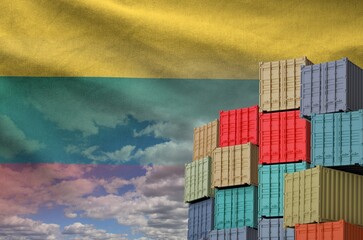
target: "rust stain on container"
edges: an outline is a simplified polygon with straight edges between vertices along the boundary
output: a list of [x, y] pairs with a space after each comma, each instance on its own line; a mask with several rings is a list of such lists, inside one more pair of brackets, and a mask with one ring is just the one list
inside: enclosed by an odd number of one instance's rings
[[199, 127], [195, 128], [194, 129], [194, 136], [193, 157], [193, 161], [198, 160], [212, 155], [213, 150], [218, 147], [219, 133], [219, 123], [218, 119]]
[[213, 177], [212, 186], [217, 188], [220, 187], [235, 186], [248, 184], [258, 186], [258, 147], [250, 142], [246, 144], [217, 148], [213, 153], [213, 162], [212, 167]]
[[323, 222], [336, 221], [342, 219], [349, 223], [354, 224], [363, 225], [363, 194], [363, 176], [319, 166], [308, 170], [287, 174], [285, 174], [284, 209], [284, 227], [294, 227], [295, 224], [319, 223]]
[[300, 58], [260, 63], [259, 77], [260, 87], [259, 86], [260, 92], [259, 101], [260, 111], [266, 111], [266, 112], [297, 109], [300, 107], [300, 82], [301, 66], [306, 65], [312, 65], [312, 62], [305, 57]]

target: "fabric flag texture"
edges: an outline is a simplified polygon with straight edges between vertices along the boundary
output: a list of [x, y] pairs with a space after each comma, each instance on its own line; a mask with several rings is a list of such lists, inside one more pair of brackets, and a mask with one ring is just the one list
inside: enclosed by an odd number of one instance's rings
[[0, 4], [2, 11], [0, 24], [0, 239], [139, 239], [186, 239], [187, 221], [187, 205], [183, 203], [184, 164], [192, 160], [193, 128], [217, 119], [219, 111], [250, 106], [258, 104], [258, 72], [259, 62], [307, 56], [314, 62], [322, 62], [347, 57], [359, 65], [363, 65], [363, 23], [361, 15], [362, 3], [358, 1], [278, 1], [174, 1], [68, 0], [50, 1], [3, 0]]

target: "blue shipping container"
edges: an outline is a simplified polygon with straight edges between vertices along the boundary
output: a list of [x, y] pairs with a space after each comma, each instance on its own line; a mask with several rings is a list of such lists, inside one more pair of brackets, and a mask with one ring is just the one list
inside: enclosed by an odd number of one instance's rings
[[310, 118], [312, 114], [330, 113], [342, 111], [351, 111], [358, 110], [363, 108], [363, 70], [350, 61], [346, 58], [335, 61], [312, 65], [302, 66], [301, 71], [301, 94], [300, 113], [302, 117]]
[[207, 239], [211, 230], [213, 229], [214, 205], [214, 198], [209, 199], [194, 203], [189, 204], [188, 221], [188, 240], [194, 240]]
[[225, 229], [219, 230], [215, 230], [211, 231], [209, 240], [257, 240], [257, 234], [258, 236], [257, 230], [249, 227], [243, 227], [241, 228]]
[[242, 187], [225, 189], [221, 189], [216, 191], [215, 200], [215, 229], [221, 229], [240, 228], [246, 226], [257, 228], [257, 193], [257, 187], [253, 186], [249, 186], [247, 187]]
[[343, 113], [323, 114], [312, 115], [311, 124], [312, 122], [312, 152], [311, 154], [313, 166], [319, 165], [326, 166], [343, 166], [359, 164], [357, 165], [363, 165], [363, 110]]
[[283, 216], [284, 180], [284, 173], [291, 173], [304, 170], [310, 168], [310, 164], [306, 162], [301, 162], [299, 163], [278, 164], [270, 165], [259, 165], [258, 170], [258, 177], [259, 181], [258, 190], [258, 217], [281, 217]]
[[284, 228], [283, 223], [283, 218], [265, 219], [264, 218], [259, 221], [258, 230], [258, 240], [293, 240], [295, 239], [295, 235], [294, 228]]

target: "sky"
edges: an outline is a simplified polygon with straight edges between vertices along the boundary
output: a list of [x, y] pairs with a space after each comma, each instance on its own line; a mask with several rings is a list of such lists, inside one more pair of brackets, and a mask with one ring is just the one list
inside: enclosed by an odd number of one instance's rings
[[183, 202], [184, 164], [192, 160], [193, 128], [218, 118], [218, 111], [250, 106], [258, 104], [258, 91], [259, 63], [305, 56], [315, 64], [347, 57], [358, 65], [363, 66], [363, 1], [286, 0], [280, 1], [252, 0], [241, 1], [113, 0], [64, 0], [52, 1], [2, 0], [0, 4], [3, 13], [0, 19], [0, 181], [0, 239], [78, 239], [186, 239], [187, 206]]
[[184, 164], [192, 161], [193, 133], [194, 128], [219, 118], [219, 111], [256, 105], [258, 101], [258, 80], [219, 80], [151, 79], [101, 78], [70, 77], [66, 78], [12, 77], [0, 77], [1, 96], [0, 107], [0, 179], [2, 191], [0, 193], [0, 239], [67, 239], [185, 239], [187, 226], [187, 205], [183, 203], [184, 185]]

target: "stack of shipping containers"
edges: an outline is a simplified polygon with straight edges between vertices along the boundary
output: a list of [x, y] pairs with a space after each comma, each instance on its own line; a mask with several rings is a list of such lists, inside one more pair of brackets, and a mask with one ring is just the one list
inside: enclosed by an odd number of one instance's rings
[[259, 123], [258, 119], [259, 113], [258, 106], [250, 107], [220, 112], [220, 118], [219, 147], [214, 150], [213, 155], [213, 180], [212, 185], [215, 189], [214, 228], [210, 235], [211, 240], [239, 239], [244, 240], [253, 240], [257, 239], [257, 194], [258, 176], [257, 172], [258, 162], [258, 135]]
[[258, 197], [259, 201], [258, 214], [259, 221], [258, 232], [258, 238], [262, 240], [273, 239], [281, 239], [294, 240], [294, 229], [285, 229], [283, 224], [284, 208], [284, 177], [285, 173], [290, 173], [304, 170], [310, 168], [310, 123], [304, 119], [300, 119], [300, 72], [301, 66], [313, 64], [305, 57], [302, 58], [260, 63], [260, 97], [260, 145], [258, 173], [259, 175]]
[[213, 228], [214, 220], [214, 190], [211, 186], [212, 176], [212, 152], [217, 148], [219, 137], [218, 133], [219, 129], [219, 121], [216, 120], [212, 122], [194, 129], [193, 161], [185, 165], [185, 180], [184, 201], [189, 203], [188, 220], [188, 240], [199, 240], [208, 239], [210, 232]]
[[317, 239], [321, 240], [336, 239], [344, 240], [353, 239], [363, 239], [363, 173], [362, 169], [363, 159], [363, 71], [346, 58], [340, 60], [302, 67], [301, 72], [301, 117], [311, 120], [312, 130], [311, 163], [314, 168], [297, 173], [285, 174], [285, 203], [284, 208], [285, 212], [284, 223], [286, 227], [295, 227], [296, 239]]
[[193, 161], [185, 166], [185, 202], [189, 202], [188, 240], [199, 240], [206, 239], [215, 240], [236, 239], [244, 240], [267, 239], [298, 240], [354, 240], [363, 239], [363, 70], [345, 58], [341, 60], [314, 65], [305, 57], [302, 58], [260, 63], [259, 75], [260, 87], [259, 106], [220, 112], [220, 119], [194, 129], [194, 151]]

